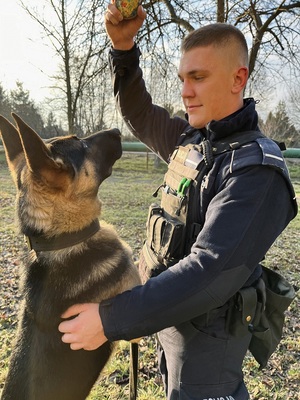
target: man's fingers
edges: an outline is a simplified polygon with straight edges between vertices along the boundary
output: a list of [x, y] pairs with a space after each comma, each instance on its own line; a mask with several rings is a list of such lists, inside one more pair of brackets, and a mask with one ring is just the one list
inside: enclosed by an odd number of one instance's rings
[[85, 309], [85, 304], [76, 304], [78, 305], [74, 305], [67, 309], [61, 316], [61, 318], [65, 319], [68, 318], [73, 317], [77, 315]]
[[87, 351], [91, 351], [96, 349], [100, 346], [96, 345], [98, 346], [85, 345], [79, 341], [76, 340], [78, 340], [76, 336], [77, 335], [66, 333], [62, 336], [62, 342], [66, 344], [70, 344], [70, 349], [73, 350], [79, 350], [83, 349]]
[[62, 341], [65, 343], [70, 343], [74, 342], [75, 339], [73, 334], [65, 333], [62, 337]]
[[76, 339], [73, 334], [71, 334], [65, 333], [62, 337], [62, 342], [66, 344], [70, 344], [70, 345], [71, 350], [78, 350], [82, 349], [82, 345], [78, 342], [76, 342]]
[[[75, 318], [73, 319], [61, 322], [58, 327], [58, 330], [62, 333], [67, 333], [74, 332], [75, 329], [76, 331], [77, 325], [77, 318]], [[71, 316], [70, 314], [68, 317], [68, 311], [70, 310], [67, 310], [67, 312], [63, 314], [62, 318], [68, 318], [72, 316], [73, 316], [73, 311], [70, 311]], [[78, 311], [77, 313], [77, 308], [75, 314], [76, 315], [80, 312]], [[67, 316], [64, 316], [65, 315]]]
[[105, 14], [105, 20], [113, 24], [113, 25], [117, 25], [119, 22], [123, 20], [123, 17], [121, 13], [113, 4], [109, 4], [107, 8], [107, 10]]
[[59, 324], [58, 329], [61, 333], [66, 333], [64, 334], [71, 332], [74, 328], [74, 321], [72, 320], [68, 321], [64, 321]]
[[147, 14], [144, 8], [140, 5], [138, 8], [137, 13], [138, 17], [140, 17], [143, 21], [146, 18]]

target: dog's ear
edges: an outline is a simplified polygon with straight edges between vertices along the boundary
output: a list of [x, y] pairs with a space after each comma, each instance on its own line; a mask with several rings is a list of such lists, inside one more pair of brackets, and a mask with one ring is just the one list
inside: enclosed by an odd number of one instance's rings
[[32, 172], [38, 172], [40, 169], [45, 168], [46, 165], [52, 166], [53, 160], [49, 151], [47, 147], [43, 141], [35, 131], [31, 128], [19, 117], [16, 114], [12, 113], [12, 115], [15, 120], [16, 121], [22, 145], [28, 166]]
[[61, 162], [56, 162], [52, 157], [51, 153], [46, 145], [37, 133], [31, 128], [19, 117], [15, 113], [11, 113], [17, 124], [18, 131], [24, 152], [27, 165], [31, 172], [40, 177], [50, 186], [57, 188], [63, 187], [67, 184], [66, 179], [69, 180], [69, 175], [66, 166]]
[[7, 119], [0, 115], [0, 127], [1, 135], [6, 155], [7, 160], [9, 164], [13, 164], [14, 161], [19, 154], [23, 153], [23, 149], [19, 134], [17, 130]]
[[10, 123], [7, 119], [0, 115], [0, 128], [1, 136], [4, 148], [9, 169], [10, 169], [12, 177], [16, 185], [17, 179], [17, 169], [18, 163], [22, 158], [18, 157], [23, 154], [23, 148], [19, 134], [15, 126]]

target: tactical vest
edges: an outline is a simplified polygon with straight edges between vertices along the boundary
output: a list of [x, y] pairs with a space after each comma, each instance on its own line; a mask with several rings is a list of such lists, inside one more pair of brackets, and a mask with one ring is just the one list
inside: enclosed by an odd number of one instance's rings
[[148, 268], [152, 271], [151, 276], [155, 276], [167, 268], [175, 264], [181, 259], [190, 253], [191, 247], [202, 228], [202, 222], [199, 217], [200, 196], [201, 188], [207, 184], [207, 176], [213, 165], [215, 156], [237, 149], [250, 142], [257, 141], [263, 152], [263, 159], [261, 163], [277, 169], [285, 178], [296, 206], [295, 196], [283, 158], [272, 154], [272, 149], [266, 149], [270, 143], [274, 146], [274, 142], [268, 139], [261, 133], [257, 131], [248, 131], [231, 135], [222, 141], [212, 142], [202, 138], [200, 132], [193, 130], [192, 134], [183, 136], [182, 143], [176, 148], [171, 156], [167, 171], [162, 185], [154, 193], [155, 198], [161, 189], [161, 204], [154, 203], [150, 205], [147, 221], [147, 238], [143, 247], [142, 253]]

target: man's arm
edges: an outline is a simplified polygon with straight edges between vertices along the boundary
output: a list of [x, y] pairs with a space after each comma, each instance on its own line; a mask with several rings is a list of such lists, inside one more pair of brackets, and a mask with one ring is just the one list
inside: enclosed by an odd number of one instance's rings
[[248, 280], [269, 248], [294, 215], [291, 199], [284, 180], [278, 172], [270, 168], [258, 166], [252, 169], [245, 170], [229, 180], [211, 202], [207, 212], [204, 226], [192, 248], [191, 254], [158, 276], [149, 280], [145, 285], [134, 288], [115, 297], [102, 302], [100, 306], [100, 312], [105, 334], [109, 340], [130, 339], [154, 333], [170, 326], [176, 326], [206, 313], [225, 304]]
[[187, 120], [177, 117], [171, 118], [169, 112], [165, 109], [153, 103], [151, 95], [147, 91], [139, 63], [140, 51], [135, 45], [130, 51], [124, 52], [120, 52], [113, 49], [110, 52], [110, 65], [113, 81], [114, 95], [119, 111], [132, 134], [148, 146], [152, 150], [158, 154], [161, 158], [167, 161], [169, 156], [173, 151], [178, 141], [179, 136], [190, 126]]
[[[100, 334], [99, 344], [105, 336], [110, 340], [129, 340], [151, 334], [167, 327], [176, 325], [193, 319], [223, 305], [243, 286], [274, 241], [294, 215], [289, 193], [284, 180], [278, 172], [270, 168], [258, 166], [250, 169], [244, 169], [224, 183], [207, 210], [205, 223], [189, 256], [158, 276], [149, 280], [145, 285], [136, 287], [100, 304], [100, 315], [104, 330]], [[75, 320], [64, 322], [61, 331], [76, 333], [76, 343], [81, 341], [85, 347], [90, 345], [84, 337], [84, 328], [75, 322]], [[93, 318], [100, 319], [94, 306]], [[72, 325], [73, 332], [67, 324]], [[85, 323], [89, 323], [86, 317]]]
[[142, 71], [139, 66], [140, 51], [134, 43], [134, 39], [144, 20], [146, 15], [141, 6], [138, 8], [138, 16], [131, 20], [123, 20], [120, 13], [113, 4], [109, 4], [105, 19], [107, 33], [112, 43], [112, 48], [109, 55], [110, 66], [112, 75], [114, 94], [119, 111], [132, 134], [144, 143], [166, 161], [174, 149], [179, 137], [189, 126], [187, 121], [177, 117], [171, 118], [167, 110], [163, 108], [153, 104], [151, 96], [146, 89]]

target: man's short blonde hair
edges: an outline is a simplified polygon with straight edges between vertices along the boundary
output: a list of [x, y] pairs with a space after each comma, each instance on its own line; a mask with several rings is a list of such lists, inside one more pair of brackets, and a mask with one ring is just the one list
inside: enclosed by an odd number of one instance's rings
[[199, 47], [204, 47], [212, 45], [220, 48], [224, 48], [229, 47], [233, 45], [237, 46], [238, 53], [245, 66], [248, 66], [248, 48], [247, 43], [245, 37], [241, 31], [237, 28], [229, 24], [223, 23], [215, 23], [200, 28], [191, 32], [184, 38], [182, 42], [181, 48], [182, 54], [194, 48]]

